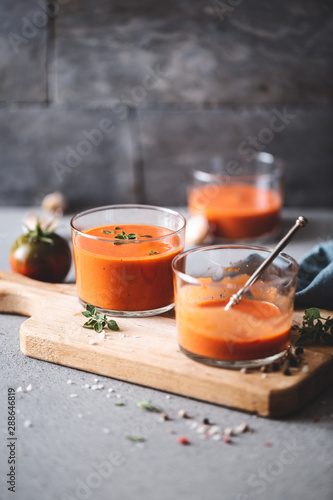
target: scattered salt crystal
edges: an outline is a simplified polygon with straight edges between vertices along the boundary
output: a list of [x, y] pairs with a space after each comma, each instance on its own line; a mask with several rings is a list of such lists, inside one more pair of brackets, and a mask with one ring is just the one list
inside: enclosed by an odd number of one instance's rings
[[117, 398], [121, 398], [121, 395], [119, 394], [116, 395]]
[[86, 385], [85, 383], [83, 387], [87, 389], [90, 388], [90, 385], [86, 383]]
[[91, 386], [91, 389], [94, 390], [98, 390], [98, 386], [95, 384]]
[[72, 398], [76, 398], [79, 396], [76, 394], [70, 394], [69, 397]]
[[23, 390], [21, 386], [19, 386], [16, 390], [16, 392], [23, 392]]
[[31, 391], [32, 387], [32, 384], [30, 384], [26, 387], [26, 391], [28, 392]]
[[302, 367], [302, 371], [306, 373], [309, 372], [309, 366], [308, 365], [305, 365]]
[[182, 409], [178, 411], [178, 415], [182, 418], [186, 418], [187, 416], [187, 414], [185, 410], [183, 409]]
[[107, 428], [103, 428], [103, 433], [108, 434], [110, 433], [110, 430]]
[[110, 398], [111, 396], [112, 395], [108, 393], [106, 396], [106, 398]]
[[95, 341], [91, 339], [92, 340], [90, 340], [87, 342], [91, 345], [96, 345], [96, 342]]
[[68, 379], [67, 382], [67, 384], [73, 384], [72, 380]]
[[25, 428], [26, 427], [27, 428], [32, 426], [32, 424], [30, 420], [25, 420], [23, 424]]
[[244, 422], [235, 427], [235, 432], [238, 434], [246, 432], [249, 430], [249, 426]]
[[167, 399], [171, 399], [171, 397], [168, 393], [165, 397]]
[[199, 425], [196, 430], [199, 434], [204, 434], [208, 430], [208, 426], [203, 424], [199, 424]]
[[267, 377], [267, 373], [262, 373], [261, 375], [261, 379], [262, 377], [263, 379]]
[[244, 368], [241, 368], [240, 372], [244, 374], [248, 373], [248, 371], [246, 367], [242, 367]]
[[212, 439], [216, 440], [217, 441], [222, 439], [221, 435], [218, 433], [216, 435], [215, 433], [212, 437]]
[[227, 436], [232, 436], [233, 434], [233, 428], [231, 427], [226, 427], [224, 430], [224, 434]]
[[100, 383], [98, 384], [97, 385], [97, 389], [100, 390], [104, 389], [104, 384]]
[[99, 381], [98, 377], [97, 379], [96, 377], [94, 380], [95, 383], [98, 383]]
[[118, 338], [121, 339], [125, 338], [124, 337], [124, 334], [120, 334]]
[[210, 427], [207, 431], [207, 435], [212, 436], [221, 432], [221, 430], [220, 426], [216, 425], [214, 425]]
[[108, 388], [108, 392], [110, 393], [114, 392], [114, 389], [112, 388]]

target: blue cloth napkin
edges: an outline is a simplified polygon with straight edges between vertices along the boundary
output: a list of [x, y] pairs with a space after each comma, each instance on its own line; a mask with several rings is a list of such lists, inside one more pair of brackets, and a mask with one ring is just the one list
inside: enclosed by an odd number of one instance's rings
[[295, 298], [295, 307], [301, 308], [316, 307], [331, 310], [333, 310], [333, 239], [324, 243], [315, 246], [300, 262], [299, 267], [296, 295]]

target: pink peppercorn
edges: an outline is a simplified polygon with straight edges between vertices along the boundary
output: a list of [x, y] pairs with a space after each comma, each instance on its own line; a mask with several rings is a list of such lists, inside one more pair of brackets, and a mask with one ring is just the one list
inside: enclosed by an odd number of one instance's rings
[[228, 436], [223, 436], [222, 439], [224, 443], [231, 444], [232, 442], [231, 438]]
[[186, 445], [190, 444], [190, 443], [188, 439], [189, 438], [183, 437], [178, 437], [177, 440], [178, 443], [182, 445]]
[[270, 442], [266, 442], [265, 441], [264, 446], [268, 447], [272, 447], [274, 445]]

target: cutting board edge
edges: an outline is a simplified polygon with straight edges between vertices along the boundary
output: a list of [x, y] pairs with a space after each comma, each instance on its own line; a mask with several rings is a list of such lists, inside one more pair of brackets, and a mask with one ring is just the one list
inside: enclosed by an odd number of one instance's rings
[[[86, 354], [90, 361], [83, 367], [81, 358], [73, 358], [70, 346], [49, 339], [43, 340], [39, 337], [38, 344], [32, 341], [36, 338], [25, 334], [24, 325], [21, 326], [20, 343], [22, 353], [29, 357], [53, 363], [58, 363], [57, 355], [61, 346], [61, 364], [68, 367], [100, 375], [183, 396], [213, 404], [219, 405], [250, 413], [254, 413], [264, 417], [275, 417], [271, 412], [271, 406], [272, 390], [263, 385], [260, 392], [254, 384], [252, 393], [246, 390], [246, 398], [242, 397], [242, 390], [240, 386], [235, 392], [235, 388], [231, 383], [221, 384], [221, 381], [212, 380], [209, 376], [205, 379], [202, 377], [198, 379], [195, 388], [190, 388], [193, 383], [193, 374], [181, 374], [159, 366], [158, 371], [148, 363], [140, 363], [140, 369], [133, 374], [133, 362], [119, 357], [113, 358], [111, 366], [107, 353], [95, 353], [92, 346], [88, 345], [80, 351], [80, 356]], [[94, 366], [94, 358], [99, 356], [99, 364]], [[154, 374], [154, 382], [150, 383]], [[285, 415], [291, 412], [286, 410]], [[178, 387], [176, 393], [174, 387]], [[278, 392], [283, 393], [283, 389]], [[283, 416], [280, 411], [279, 416]], [[237, 397], [237, 403], [234, 402]]]
[[[333, 383], [333, 358], [331, 355], [327, 355], [325, 361], [316, 366], [311, 373], [311, 376], [301, 379], [295, 384], [283, 390], [275, 389], [271, 391], [269, 402], [269, 415], [274, 418], [286, 417], [295, 413], [301, 409], [315, 397], [317, 396]], [[281, 411], [281, 399], [287, 407], [284, 411]]]

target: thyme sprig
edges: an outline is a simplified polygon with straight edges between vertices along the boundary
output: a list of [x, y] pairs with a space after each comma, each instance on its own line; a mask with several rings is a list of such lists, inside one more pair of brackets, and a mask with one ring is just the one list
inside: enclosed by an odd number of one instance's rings
[[145, 438], [140, 436], [135, 436], [127, 435], [126, 438], [127, 439], [133, 442], [140, 443], [141, 443], [145, 442]]
[[110, 330], [115, 331], [119, 331], [120, 329], [116, 321], [114, 320], [108, 320], [107, 315], [98, 313], [96, 307], [90, 304], [86, 304], [86, 310], [82, 312], [82, 315], [89, 319], [84, 323], [83, 328], [94, 329], [95, 332], [100, 333], [106, 325]]
[[152, 404], [149, 400], [145, 399], [141, 400], [143, 401], [138, 401], [136, 402], [137, 406], [141, 409], [144, 409], [148, 411], [153, 412], [160, 413], [161, 411], [160, 409], [152, 405]]
[[301, 334], [299, 338], [295, 343], [295, 345], [302, 345], [307, 342], [312, 342], [319, 343], [321, 340], [325, 345], [333, 346], [333, 319], [329, 316], [326, 318], [322, 316], [318, 308], [309, 308], [304, 311], [303, 321], [301, 326], [295, 325], [291, 328]]

